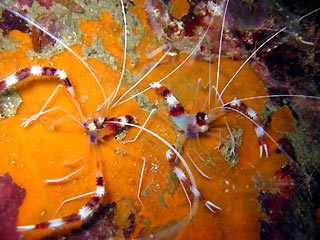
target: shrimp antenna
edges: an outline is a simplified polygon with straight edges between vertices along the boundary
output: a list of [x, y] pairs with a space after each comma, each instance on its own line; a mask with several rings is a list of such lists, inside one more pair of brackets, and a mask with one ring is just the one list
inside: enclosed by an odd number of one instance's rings
[[226, 90], [238, 74], [242, 69], [249, 61], [261, 48], [278, 35], [286, 29], [288, 28], [286, 27], [285, 27], [278, 31], [270, 37], [254, 51], [242, 64], [230, 79], [221, 92], [218, 98], [217, 102], [219, 102], [221, 100], [222, 96]]
[[[219, 43], [219, 47], [218, 58], [217, 67], [216, 84], [215, 88], [216, 90], [216, 97], [217, 101], [215, 102], [219, 102], [221, 98], [221, 93], [219, 96], [218, 91], [219, 84], [220, 72], [221, 58], [222, 46], [223, 38], [223, 34], [225, 23], [226, 16], [229, 3], [229, 0], [227, 0], [224, 10], [223, 18], [221, 26], [220, 38]], [[210, 79], [209, 92], [209, 96], [211, 96], [211, 81]], [[210, 109], [210, 97], [209, 99], [209, 103], [208, 104]]]
[[[140, 79], [122, 95], [113, 106], [122, 104], [139, 95], [151, 89], [151, 87], [147, 87], [147, 88], [132, 96], [126, 99], [122, 100], [125, 95], [127, 94], [143, 80], [147, 75], [149, 73], [161, 62], [168, 53], [170, 50], [171, 46], [169, 45], [170, 49], [166, 52], [164, 54], [156, 64], [154, 64], [150, 70]], [[169, 73], [163, 77], [163, 78], [158, 81], [160, 83], [169, 77], [174, 73], [186, 62], [187, 62], [190, 57], [194, 55], [197, 50], [199, 49], [200, 45], [204, 39], [209, 30], [211, 25], [213, 21], [213, 16], [210, 21], [206, 30], [199, 40], [196, 45], [192, 50], [190, 54], [177, 66]]]
[[121, 8], [123, 17], [124, 31], [124, 49], [123, 62], [122, 66], [121, 75], [119, 81], [115, 90], [112, 94], [111, 100], [110, 101], [110, 97], [103, 102], [97, 109], [98, 112], [102, 107], [104, 107], [108, 101], [108, 109], [110, 106], [110, 102], [111, 104], [114, 100], [119, 90], [123, 80], [124, 76], [125, 69], [126, 65], [127, 51], [127, 23], [125, 9], [124, 5], [123, 0], [120, 1], [121, 5]]
[[[275, 33], [271, 36], [263, 43], [248, 57], [234, 74], [228, 82], [221, 92], [219, 97], [218, 100], [219, 101], [221, 100], [222, 96], [228, 87], [237, 75], [245, 65], [261, 48], [278, 35], [282, 32], [286, 30], [289, 27], [285, 26], [287, 27], [284, 27]], [[319, 11], [320, 9], [320, 8], [318, 8], [306, 14], [299, 18], [299, 22], [300, 21], [309, 16]]]

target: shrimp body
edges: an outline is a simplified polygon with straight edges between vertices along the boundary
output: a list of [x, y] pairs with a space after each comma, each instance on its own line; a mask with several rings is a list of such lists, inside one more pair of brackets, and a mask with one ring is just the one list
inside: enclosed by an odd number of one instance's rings
[[172, 120], [178, 129], [186, 134], [187, 137], [197, 137], [201, 133], [205, 133], [209, 128], [209, 115], [203, 112], [199, 112], [195, 114], [188, 114], [182, 105], [171, 92], [169, 89], [158, 82], [155, 82], [150, 84], [151, 87], [155, 89], [158, 93], [164, 97], [168, 105], [169, 109], [169, 114]]
[[[121, 129], [127, 126], [125, 125], [128, 124], [136, 124], [137, 122], [135, 117], [130, 115], [128, 115], [120, 117], [115, 117], [111, 118], [103, 117], [97, 115], [97, 116], [94, 117], [93, 121], [85, 121], [83, 124], [84, 129], [88, 132], [90, 143], [94, 144], [95, 143], [100, 140], [113, 134], [115, 134]], [[119, 122], [117, 123], [109, 123], [111, 122]]]

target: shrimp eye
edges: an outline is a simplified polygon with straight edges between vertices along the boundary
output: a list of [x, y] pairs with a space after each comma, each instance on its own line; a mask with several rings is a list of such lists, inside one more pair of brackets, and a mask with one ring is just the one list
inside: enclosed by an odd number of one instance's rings
[[196, 123], [198, 126], [202, 126], [207, 124], [208, 117], [207, 113], [203, 112], [198, 112], [196, 115]]

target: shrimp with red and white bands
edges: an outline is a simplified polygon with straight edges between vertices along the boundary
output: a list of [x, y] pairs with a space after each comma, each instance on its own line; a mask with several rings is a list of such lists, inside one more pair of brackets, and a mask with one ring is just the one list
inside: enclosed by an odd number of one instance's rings
[[[155, 82], [149, 85], [155, 89], [160, 95], [164, 97], [169, 108], [169, 114], [175, 125], [179, 130], [179, 131], [184, 132], [187, 138], [194, 137], [198, 137], [202, 133], [206, 133], [210, 127], [211, 123], [221, 115], [215, 117], [214, 113], [199, 112], [195, 114], [188, 114], [182, 105], [171, 92], [169, 89], [158, 82]], [[266, 158], [268, 155], [268, 149], [266, 144], [264, 141], [264, 130], [258, 117], [256, 112], [241, 101], [234, 99], [233, 101], [223, 106], [222, 109], [227, 110], [237, 110], [249, 117], [253, 121], [255, 132], [257, 136], [259, 142], [260, 148], [260, 159], [265, 151]]]
[[[192, 138], [197, 137], [201, 134], [205, 134], [209, 129], [214, 120], [221, 116], [223, 114], [221, 111], [215, 115], [215, 112], [208, 113], [204, 112], [198, 112], [194, 114], [191, 114], [186, 111], [182, 105], [167, 87], [158, 82], [152, 82], [150, 87], [155, 89], [157, 93], [161, 95], [165, 100], [169, 109], [169, 115], [174, 123], [178, 130], [184, 133], [186, 138]], [[223, 106], [221, 109], [228, 111], [236, 110], [252, 119], [260, 147], [260, 159], [262, 156], [264, 150], [266, 157], [268, 157], [268, 151], [266, 143], [264, 141], [264, 131], [256, 112], [237, 99], [236, 99], [231, 102]], [[178, 178], [195, 196], [199, 197], [199, 200], [204, 203], [209, 210], [213, 212], [217, 209], [221, 210], [221, 208], [206, 199], [197, 188], [195, 188], [187, 178], [181, 169], [179, 168], [175, 162], [176, 156], [171, 149], [166, 152], [166, 157]], [[176, 148], [180, 148], [180, 146], [175, 146]]]
[[[57, 228], [70, 223], [78, 221], [86, 221], [93, 213], [97, 207], [101, 199], [105, 194], [105, 190], [102, 172], [100, 163], [97, 163], [96, 184], [96, 188], [94, 196], [78, 211], [78, 213], [32, 225], [18, 226], [18, 231], [29, 231], [35, 229]], [[82, 116], [80, 108], [76, 100], [76, 97], [73, 86], [69, 80], [65, 71], [51, 67], [31, 66], [33, 67], [24, 68], [17, 72], [10, 75], [0, 82], [0, 90], [4, 90], [14, 86], [20, 82], [26, 80], [30, 77], [57, 77], [59, 81], [63, 84], [68, 94], [72, 97], [80, 112], [80, 116]], [[115, 135], [120, 130], [126, 127], [126, 124], [136, 124], [137, 122], [135, 116], [128, 115], [121, 117], [116, 117], [108, 118], [97, 115], [91, 121], [83, 120], [83, 127], [88, 133], [89, 141], [93, 148], [98, 142], [111, 135]], [[41, 115], [45, 113], [45, 110], [29, 118], [23, 125], [26, 126]]]

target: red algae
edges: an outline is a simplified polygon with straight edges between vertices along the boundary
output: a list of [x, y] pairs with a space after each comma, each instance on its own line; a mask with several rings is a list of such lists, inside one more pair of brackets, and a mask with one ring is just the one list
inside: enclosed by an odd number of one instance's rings
[[[219, 46], [221, 25], [223, 21], [223, 16], [225, 4], [225, 1], [218, 1], [218, 3], [206, 0], [197, 2], [190, 1], [189, 4], [188, 12], [180, 18], [175, 17], [170, 13], [170, 9], [167, 2], [160, 0], [147, 0], [145, 5], [147, 13], [148, 24], [155, 30], [155, 32], [172, 44], [174, 48], [180, 51], [190, 51], [197, 43], [201, 37], [202, 32], [208, 29], [206, 41], [201, 42], [201, 45], [196, 53], [197, 57], [207, 61], [216, 57], [219, 52]], [[238, 44], [238, 40], [234, 35], [234, 30], [232, 27], [232, 19], [227, 18], [224, 31], [222, 36], [223, 42], [221, 51], [223, 55], [226, 55], [234, 59], [241, 59], [242, 52]], [[173, 1], [173, 7], [175, 4]]]
[[[211, 201], [223, 209], [214, 214], [201, 204], [191, 222], [186, 222], [190, 207], [187, 199], [165, 156], [168, 147], [143, 131], [135, 142], [124, 144], [110, 136], [104, 144], [99, 144], [98, 151], [103, 163], [103, 172], [107, 193], [102, 206], [91, 220], [82, 227], [78, 224], [55, 230], [32, 231], [24, 234], [24, 239], [39, 239], [50, 235], [60, 237], [66, 234], [66, 239], [79, 239], [89, 236], [93, 238], [104, 237], [133, 238], [146, 237], [161, 232], [165, 238], [186, 239], [202, 238], [207, 239], [258, 239], [261, 234], [261, 227], [272, 234], [262, 236], [278, 236], [272, 230], [273, 225], [264, 224], [263, 220], [270, 219], [275, 222], [285, 219], [284, 215], [270, 216], [269, 212], [290, 205], [287, 212], [291, 213], [295, 205], [291, 200], [298, 193], [290, 187], [296, 186], [299, 177], [294, 176], [295, 168], [288, 168], [296, 153], [290, 147], [290, 142], [283, 140], [285, 135], [290, 135], [295, 129], [291, 111], [284, 106], [262, 115], [269, 135], [266, 139], [269, 157], [259, 158], [259, 146], [252, 122], [235, 112], [228, 112], [212, 124], [209, 134], [200, 135], [198, 139], [188, 139], [183, 145], [182, 156], [187, 160], [189, 155], [211, 179], [206, 179], [188, 162], [201, 192]], [[0, 141], [2, 160], [0, 166], [1, 171], [10, 172], [15, 182], [26, 190], [26, 197], [19, 211], [18, 225], [32, 224], [75, 213], [83, 206], [89, 197], [83, 197], [65, 204], [55, 216], [55, 212], [64, 200], [92, 191], [95, 187], [95, 161], [97, 157], [89, 149], [88, 138], [81, 127], [69, 119], [62, 119], [66, 115], [58, 111], [46, 114], [25, 128], [21, 126], [21, 119], [38, 112], [58, 83], [52, 78], [32, 78], [16, 87], [24, 100], [16, 116], [0, 121], [0, 131], [3, 136]], [[85, 56], [100, 80], [108, 95], [115, 89], [120, 77], [119, 70], [123, 61], [123, 33], [122, 22], [112, 13], [114, 9], [101, 13], [98, 21], [82, 19], [78, 25], [83, 34], [79, 43], [71, 48], [81, 56]], [[65, 70], [74, 87], [83, 112], [87, 115], [94, 114], [97, 106], [103, 102], [102, 94], [96, 82], [81, 63], [74, 64], [73, 56], [65, 50], [49, 59], [28, 58], [28, 53], [32, 48], [30, 36], [18, 31], [11, 31], [8, 38], [19, 43], [15, 51], [5, 51], [0, 54], [1, 61], [0, 68], [2, 75], [6, 76], [22, 68], [36, 64], [53, 66]], [[162, 83], [169, 88], [189, 112], [211, 111], [222, 103], [215, 103], [214, 91], [210, 97], [210, 107], [208, 103], [208, 79], [216, 79], [217, 63], [210, 64], [195, 58], [191, 58]], [[105, 112], [109, 118], [128, 114], [136, 116], [141, 126], [148, 114], [142, 104], [159, 107], [146, 126], [171, 144], [175, 143], [180, 134], [172, 123], [162, 99], [151, 89], [144, 94], [149, 100], [142, 103], [131, 100]], [[140, 37], [131, 47], [126, 69], [135, 81], [159, 56], [148, 59], [147, 54], [161, 45], [153, 31], [148, 25], [143, 3], [134, 2], [126, 10], [128, 14], [137, 17], [135, 28], [129, 30]], [[262, 82], [250, 67], [245, 66], [227, 89], [222, 97], [224, 103], [237, 99], [268, 95]], [[189, 55], [179, 52], [177, 56], [167, 57], [134, 91], [143, 90], [151, 83], [160, 79], [170, 72]], [[230, 135], [225, 125], [226, 121], [232, 130], [241, 130], [237, 163], [232, 167], [225, 161], [226, 155], [221, 150]], [[221, 63], [219, 93], [242, 63], [223, 58]], [[49, 107], [60, 106], [78, 117], [78, 113], [64, 92], [60, 90]], [[260, 113], [269, 106], [264, 98], [244, 101], [246, 105]], [[46, 185], [43, 180], [62, 177], [84, 166], [84, 169], [66, 182]], [[146, 162], [140, 196], [143, 206], [137, 197], [140, 174], [144, 158]], [[171, 8], [174, 18], [181, 18], [186, 12], [193, 13], [194, 8], [184, 10], [182, 14]], [[134, 138], [138, 131], [129, 127], [124, 140]], [[121, 87], [119, 97], [130, 85], [125, 82]], [[97, 39], [103, 44], [95, 49]], [[86, 47], [91, 47], [88, 53], [81, 51]], [[138, 29], [144, 25], [144, 34]], [[74, 161], [83, 156], [84, 160]], [[79, 229], [71, 232], [72, 228]]]
[[0, 23], [0, 27], [3, 35], [8, 35], [10, 31], [14, 30], [18, 30], [24, 32], [30, 32], [30, 30], [26, 23], [21, 19], [10, 12], [6, 10], [5, 9], [2, 13], [2, 19]]
[[21, 204], [25, 196], [25, 190], [15, 184], [9, 174], [7, 173], [0, 177], [0, 217], [1, 221], [0, 226], [0, 234], [2, 239], [8, 239], [17, 240], [22, 238], [21, 234], [16, 230], [16, 224], [18, 213], [18, 208]]

